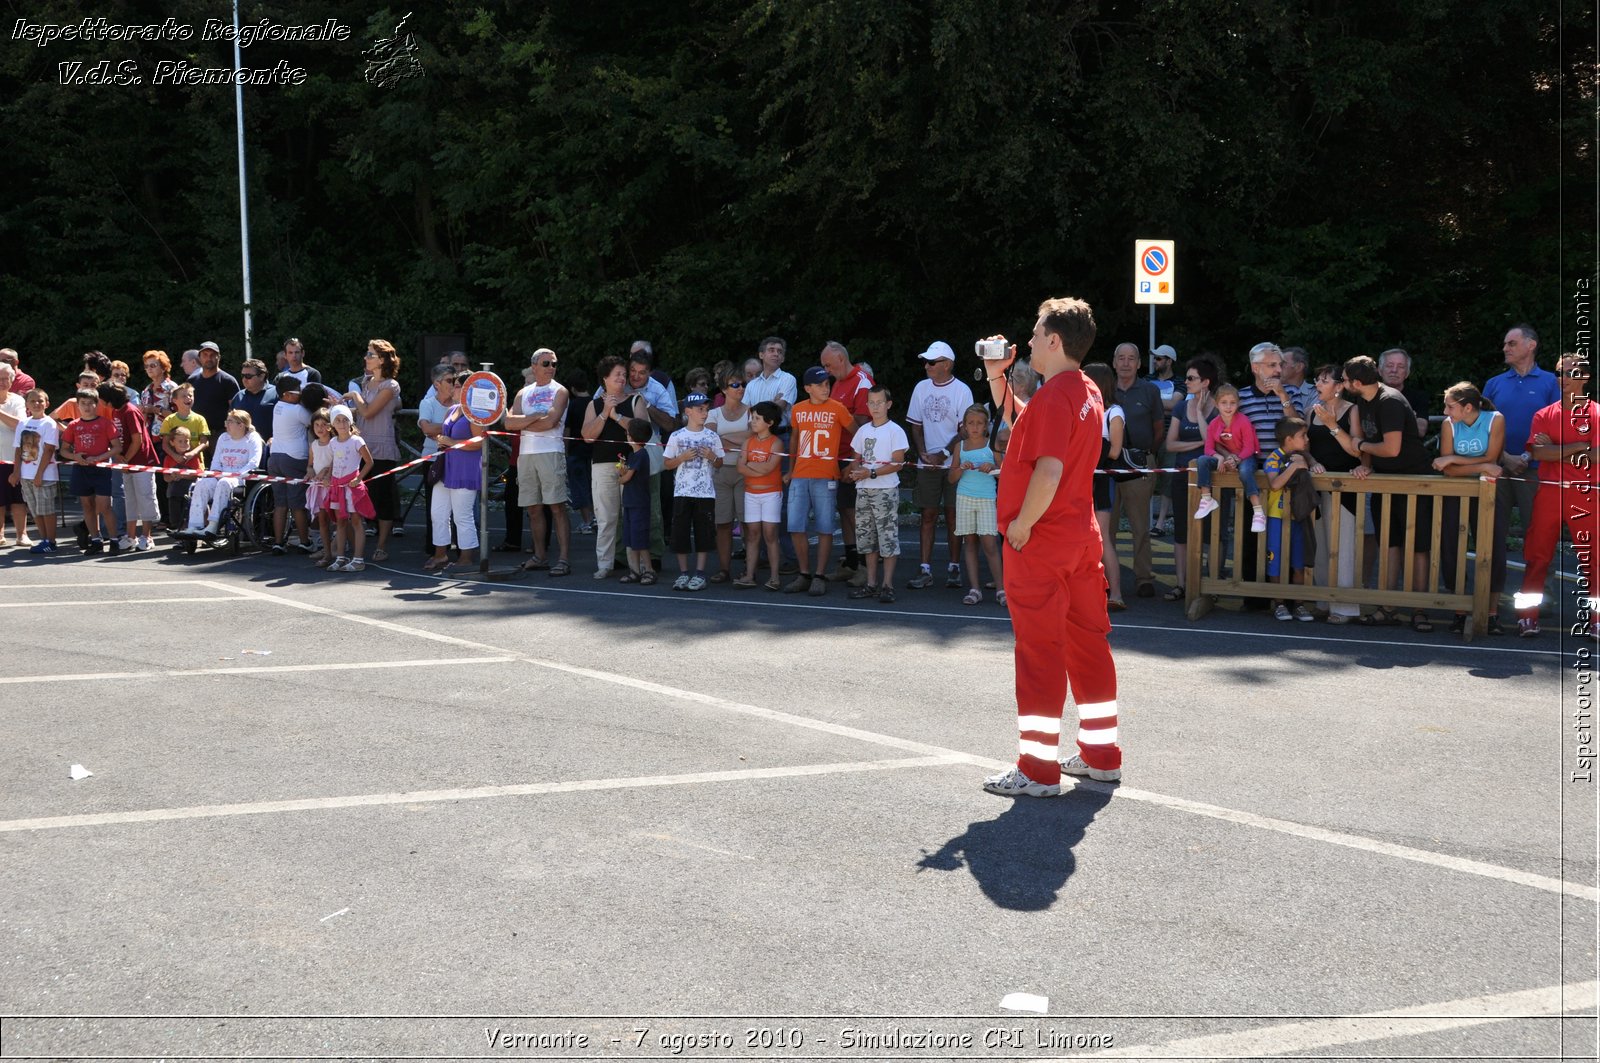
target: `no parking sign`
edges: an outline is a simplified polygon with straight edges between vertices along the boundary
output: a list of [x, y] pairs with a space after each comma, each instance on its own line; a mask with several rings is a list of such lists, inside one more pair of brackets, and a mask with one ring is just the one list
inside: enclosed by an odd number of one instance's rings
[[1175, 261], [1174, 242], [1163, 240], [1136, 240], [1134, 252], [1135, 304], [1172, 304], [1175, 300], [1174, 265]]
[[471, 374], [463, 385], [459, 399], [464, 414], [473, 424], [483, 427], [491, 426], [503, 416], [506, 406], [506, 391], [502, 380], [492, 372], [480, 371]]

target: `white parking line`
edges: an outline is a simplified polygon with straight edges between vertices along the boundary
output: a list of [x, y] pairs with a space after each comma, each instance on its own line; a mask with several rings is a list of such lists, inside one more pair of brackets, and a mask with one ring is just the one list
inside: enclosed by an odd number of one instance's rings
[[[1518, 1019], [1556, 1016], [1582, 1010], [1592, 1014], [1600, 981], [1483, 996], [1340, 1018], [1318, 1019], [1221, 1034], [1181, 1039], [1162, 1044], [1133, 1046], [1066, 1058], [1075, 1059], [1242, 1059], [1310, 1052], [1317, 1049], [1434, 1033]], [[1325, 1058], [1370, 1058], [1342, 1056]]]
[[55, 599], [44, 601], [16, 602], [0, 602], [0, 609], [15, 608], [37, 609], [70, 606], [106, 606], [138, 604], [142, 605], [176, 603], [191, 604], [240, 601], [248, 601], [248, 598], [235, 594], [227, 596], [203, 597], [197, 596], [150, 598], [118, 599], [113, 598], [99, 599], [67, 600]]
[[[112, 581], [94, 581], [91, 586], [102, 587], [174, 586], [204, 583], [202, 579], [181, 578], [177, 579]], [[83, 584], [70, 582], [48, 583], [14, 583], [8, 580], [4, 584], [6, 591], [22, 589], [61, 590], [81, 586]]]
[[26, 685], [39, 683], [155, 679], [216, 675], [277, 674], [301, 672], [340, 671], [465, 665], [495, 663], [509, 663], [521, 659], [513, 656], [489, 656], [481, 657], [339, 663], [315, 663], [284, 665], [263, 665], [120, 672], [53, 674], [26, 676], [0, 677], [0, 685]]
[[[867, 606], [825, 605], [789, 600], [789, 596], [773, 600], [766, 591], [733, 598], [707, 598], [682, 594], [673, 600], [715, 606], [839, 613], [875, 621], [914, 618], [947, 619], [1010, 625], [1010, 615], [990, 600], [968, 613], [948, 613], [907, 609], [897, 606], [880, 610]], [[1402, 649], [1425, 645], [1429, 650], [1448, 650], [1476, 655], [1491, 654], [1536, 657], [1562, 657], [1560, 649], [1486, 645], [1481, 637], [1469, 645], [1451, 638], [1444, 642], [1407, 643], [1325, 635], [1252, 631], [1249, 638], [1353, 645], [1371, 649], [1377, 646]], [[366, 568], [427, 583], [456, 583], [485, 585], [526, 592], [638, 600], [643, 592], [620, 592], [544, 584], [532, 585], [452, 575], [441, 576], [369, 563]], [[1237, 637], [1240, 632], [1196, 625], [1183, 627], [1112, 620], [1113, 637], [1120, 631], [1146, 631], [1179, 634], [1185, 636]]]
[[421, 804], [524, 796], [715, 783], [808, 776], [842, 774], [936, 766], [955, 762], [950, 756], [933, 756], [656, 776], [508, 785], [426, 791], [398, 792], [157, 809], [0, 821], [0, 833], [40, 831], [115, 824], [126, 824], [361, 807]]
[[[1084, 781], [1079, 786], [1196, 815], [1548, 891], [1591, 900], [1600, 900], [1600, 889], [1491, 864], [1393, 844], [1356, 835], [1125, 787]], [[805, 717], [614, 673], [516, 654], [517, 659], [536, 666], [711, 707], [922, 755], [949, 758], [948, 763], [963, 763], [992, 770], [1004, 770], [1011, 763], [924, 743]], [[238, 593], [294, 608], [430, 640], [496, 654], [511, 654], [510, 650], [314, 604], [280, 597], [252, 588], [241, 588]]]

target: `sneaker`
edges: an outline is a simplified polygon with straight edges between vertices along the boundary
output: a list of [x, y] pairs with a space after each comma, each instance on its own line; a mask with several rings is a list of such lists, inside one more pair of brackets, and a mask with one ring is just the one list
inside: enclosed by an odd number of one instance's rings
[[1497, 616], [1491, 615], [1488, 619], [1485, 630], [1486, 635], [1493, 636], [1502, 636], [1506, 633]]
[[120, 554], [124, 548], [121, 540], [112, 539], [105, 542], [110, 556], [116, 556]]
[[924, 589], [931, 588], [934, 584], [935, 580], [930, 570], [924, 568], [919, 575], [908, 581], [907, 586], [912, 589]]
[[120, 550], [133, 550], [136, 544], [136, 540], [132, 536], [124, 535], [117, 541], [117, 545]]
[[878, 602], [881, 604], [893, 604], [895, 601], [895, 594], [891, 585], [886, 583], [879, 589], [878, 596]]
[[341, 573], [347, 570], [349, 559], [342, 557], [336, 557], [331, 563], [326, 566], [326, 571], [330, 572]]
[[578, 529], [579, 533], [587, 535], [595, 533], [595, 524], [588, 522], [583, 522]]
[[1294, 618], [1287, 604], [1279, 603], [1274, 608], [1274, 615], [1276, 620], [1283, 621], [1290, 621]]
[[348, 561], [344, 569], [346, 573], [363, 571], [365, 567], [365, 560], [359, 556]]
[[784, 586], [784, 592], [792, 594], [806, 592], [810, 589], [813, 577], [807, 574], [801, 573], [793, 580]]
[[54, 553], [56, 549], [54, 542], [47, 539], [39, 542], [29, 549], [31, 554], [44, 555]]
[[1454, 634], [1464, 634], [1466, 621], [1467, 617], [1463, 614], [1456, 614], [1453, 618], [1449, 627], [1449, 633]]
[[808, 592], [809, 596], [819, 597], [827, 594], [827, 580], [820, 576], [813, 578]]
[[986, 778], [983, 783], [983, 789], [987, 792], [1001, 796], [1012, 797], [1028, 796], [1033, 797], [1056, 797], [1061, 793], [1059, 784], [1043, 784], [1029, 778], [1017, 768], [1013, 767], [1005, 772]]
[[959, 565], [952, 565], [947, 567], [947, 574], [945, 586], [949, 589], [958, 589], [962, 586], [961, 571]]
[[270, 549], [272, 554], [276, 556], [286, 556], [288, 552], [288, 546], [283, 542], [274, 542]]
[[98, 538], [91, 538], [83, 548], [83, 552], [88, 555], [99, 555], [104, 549], [104, 543]]
[[303, 555], [308, 555], [314, 553], [314, 548], [311, 543], [303, 541], [299, 541], [289, 545], [291, 550]]
[[1311, 608], [1302, 603], [1296, 605], [1293, 610], [1294, 620], [1302, 622], [1313, 622], [1316, 618], [1315, 614]]
[[1083, 761], [1080, 755], [1075, 754], [1068, 760], [1061, 762], [1060, 766], [1063, 773], [1079, 777], [1086, 776], [1096, 781], [1109, 782], [1121, 781], [1121, 769], [1100, 769], [1092, 768]]
[[153, 543], [151, 538], [147, 536], [141, 536], [136, 540], [135, 549], [139, 551], [148, 551], [153, 549]]
[[1260, 533], [1266, 531], [1266, 516], [1263, 509], [1256, 508], [1253, 514], [1250, 529], [1252, 533]]
[[1540, 633], [1539, 621], [1535, 618], [1523, 618], [1518, 620], [1519, 636], [1523, 638], [1531, 638], [1538, 637]]
[[1208, 495], [1202, 497], [1196, 509], [1194, 516], [1194, 520], [1199, 520], [1204, 518], [1220, 508], [1219, 504], [1213, 496]]
[[685, 573], [677, 577], [672, 586], [672, 590], [677, 591], [688, 591], [691, 578], [689, 574]]
[[862, 600], [877, 597], [879, 590], [876, 586], [865, 585], [864, 586], [851, 590], [848, 596], [850, 600]]

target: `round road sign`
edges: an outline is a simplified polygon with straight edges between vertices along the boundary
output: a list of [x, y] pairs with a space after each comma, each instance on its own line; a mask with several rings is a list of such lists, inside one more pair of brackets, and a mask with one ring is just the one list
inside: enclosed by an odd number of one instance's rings
[[497, 375], [487, 371], [479, 371], [471, 374], [462, 387], [459, 400], [465, 415], [473, 424], [486, 427], [498, 421], [505, 412], [507, 399], [504, 383]]
[[1166, 253], [1161, 247], [1148, 247], [1141, 256], [1141, 264], [1144, 271], [1152, 276], [1158, 276], [1165, 272], [1169, 263]]

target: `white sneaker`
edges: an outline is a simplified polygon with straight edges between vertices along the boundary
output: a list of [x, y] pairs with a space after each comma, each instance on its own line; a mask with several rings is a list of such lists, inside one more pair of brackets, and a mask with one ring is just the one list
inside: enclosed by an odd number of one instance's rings
[[1121, 769], [1098, 769], [1089, 767], [1082, 759], [1080, 755], [1074, 754], [1069, 760], [1061, 762], [1060, 766], [1063, 773], [1075, 776], [1086, 776], [1096, 781], [1109, 782], [1121, 781]]
[[141, 536], [136, 540], [135, 549], [139, 551], [148, 551], [153, 548], [153, 544], [151, 538], [147, 536]]
[[1264, 510], [1257, 507], [1254, 511], [1250, 529], [1252, 533], [1260, 533], [1266, 531], [1266, 516]]
[[1005, 772], [986, 778], [982, 786], [985, 791], [1002, 796], [1056, 797], [1061, 793], [1059, 784], [1052, 785], [1036, 782], [1025, 775], [1019, 768], [1014, 767]]
[[1198, 505], [1193, 518], [1197, 520], [1204, 518], [1219, 509], [1219, 504], [1213, 496], [1208, 495], [1202, 497]]
[[688, 573], [678, 575], [671, 588], [675, 591], [684, 591], [688, 590], [691, 577]]
[[124, 535], [118, 541], [118, 547], [122, 550], [133, 550], [136, 545], [136, 540], [130, 536]]

